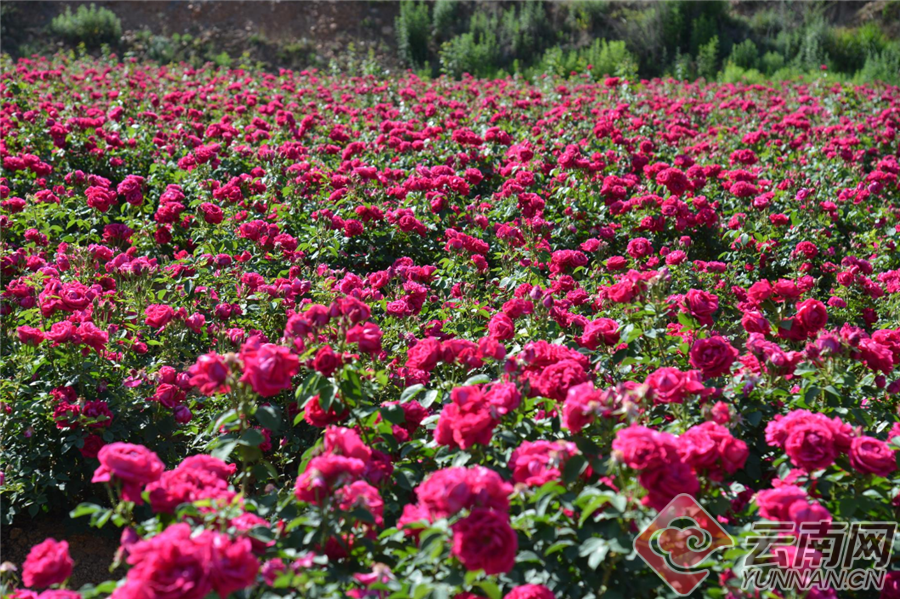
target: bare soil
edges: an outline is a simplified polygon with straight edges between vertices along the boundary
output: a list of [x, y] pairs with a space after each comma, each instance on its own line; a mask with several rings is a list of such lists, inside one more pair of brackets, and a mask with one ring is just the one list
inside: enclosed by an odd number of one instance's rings
[[77, 589], [86, 584], [96, 584], [107, 580], [119, 578], [122, 573], [110, 574], [109, 567], [112, 563], [119, 539], [119, 530], [110, 524], [103, 529], [88, 529], [85, 523], [71, 519], [66, 515], [61, 514], [56, 516], [40, 515], [32, 521], [26, 518], [9, 526], [0, 527], [0, 561], [13, 563], [17, 567], [20, 578], [22, 565], [32, 546], [48, 538], [68, 541], [71, 555], [75, 563], [69, 587]]
[[[322, 1], [240, 0], [234, 1], [198, 0], [147, 1], [94, 0], [93, 4], [110, 9], [121, 19], [124, 39], [143, 29], [157, 35], [187, 34], [211, 43], [219, 51], [225, 51], [235, 58], [247, 51], [254, 58], [276, 66], [291, 66], [284, 56], [285, 50], [308, 49], [324, 61], [346, 53], [351, 44], [357, 52], [365, 54], [371, 49], [382, 62], [397, 63], [394, 24], [399, 8], [398, 2], [376, 1]], [[30, 42], [41, 41], [43, 33], [54, 17], [69, 8], [76, 9], [80, 2], [50, 1], [43, 2], [4, 0], [5, 39], [0, 40], [0, 48], [17, 55], [16, 49]]]

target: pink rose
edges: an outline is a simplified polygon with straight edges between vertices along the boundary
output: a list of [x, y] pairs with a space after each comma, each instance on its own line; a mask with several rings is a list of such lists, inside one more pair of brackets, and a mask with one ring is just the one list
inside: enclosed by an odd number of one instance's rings
[[493, 385], [485, 395], [485, 399], [497, 413], [502, 416], [511, 412], [517, 409], [521, 403], [522, 396], [518, 389], [514, 383], [501, 383]]
[[568, 459], [577, 453], [577, 449], [574, 443], [562, 441], [555, 442], [539, 440], [534, 442], [524, 441], [511, 455], [508, 466], [512, 473], [513, 481], [530, 486], [540, 486], [550, 481], [559, 479]]
[[71, 575], [74, 563], [69, 554], [67, 542], [49, 538], [32, 547], [27, 556], [23, 565], [22, 581], [27, 587], [42, 588], [65, 582]]
[[795, 502], [800, 501], [807, 504], [807, 494], [805, 490], [795, 485], [782, 484], [782, 485], [772, 489], [764, 490], [759, 491], [756, 496], [756, 502], [759, 508], [760, 516], [766, 519], [774, 521], [791, 521], [789, 512], [791, 505]]
[[809, 420], [805, 422], [799, 422], [789, 428], [784, 444], [785, 451], [795, 465], [809, 472], [827, 467], [834, 463], [837, 453], [835, 447], [832, 428], [817, 420]]
[[686, 463], [679, 461], [673, 461], [662, 467], [643, 471], [639, 477], [640, 484], [648, 491], [648, 495], [642, 500], [645, 505], [657, 510], [661, 510], [678, 495], [683, 493], [694, 496], [699, 492], [700, 488], [699, 480], [693, 470]]
[[457, 514], [462, 510], [480, 507], [506, 513], [509, 509], [509, 497], [513, 490], [513, 486], [506, 482], [494, 471], [482, 466], [476, 466], [471, 468], [457, 467], [446, 468], [433, 473], [416, 488], [417, 506], [407, 511], [416, 517], [412, 521], [423, 518], [433, 520], [444, 518]]
[[701, 371], [705, 380], [728, 374], [739, 353], [725, 338], [717, 335], [707, 338], [699, 339], [695, 341], [690, 351], [690, 365]]
[[166, 467], [155, 453], [143, 446], [119, 442], [106, 445], [100, 449], [97, 456], [101, 465], [94, 473], [92, 482], [96, 483], [117, 480], [123, 483], [122, 495], [125, 500], [137, 503], [142, 503], [140, 495], [142, 487], [159, 479]]
[[582, 335], [576, 339], [579, 345], [588, 349], [595, 350], [602, 345], [609, 347], [618, 344], [620, 337], [619, 332], [619, 324], [614, 320], [607, 318], [601, 318], [590, 322], [585, 326]]
[[292, 388], [291, 378], [298, 372], [300, 366], [298, 358], [288, 348], [270, 343], [259, 344], [255, 337], [242, 346], [240, 356], [244, 366], [244, 372], [240, 381], [249, 383], [255, 392], [263, 397], [271, 397], [277, 395], [280, 391]]
[[161, 305], [155, 304], [148, 306], [145, 310], [145, 324], [155, 329], [161, 328], [168, 324], [173, 319], [175, 314], [173, 309], [167, 305]]
[[128, 563], [133, 566], [128, 572], [125, 584], [112, 593], [116, 599], [142, 599], [148, 597], [156, 599], [202, 599], [212, 591], [212, 553], [209, 535], [205, 533], [193, 538], [191, 527], [185, 523], [177, 523], [170, 526], [154, 537], [134, 543], [129, 549]]
[[203, 395], [210, 396], [220, 393], [228, 393], [231, 387], [226, 382], [230, 371], [221, 356], [213, 352], [199, 356], [194, 365], [189, 368], [188, 372], [190, 376], [189, 382]]
[[612, 448], [617, 459], [628, 467], [637, 470], [646, 470], [659, 468], [675, 461], [680, 461], [676, 437], [670, 434], [656, 431], [642, 426], [634, 425], [618, 431], [612, 444]]
[[664, 367], [658, 369], [648, 376], [645, 383], [648, 387], [648, 393], [655, 403], [683, 403], [686, 398], [691, 395], [707, 395], [710, 391], [699, 381], [699, 371], [683, 372], [676, 368], [670, 367]]
[[382, 351], [382, 340], [383, 334], [379, 327], [373, 323], [367, 322], [368, 323], [355, 325], [347, 331], [346, 340], [349, 343], [357, 343], [360, 352], [371, 354], [377, 354]]
[[305, 407], [304, 420], [313, 427], [323, 428], [331, 424], [339, 422], [347, 417], [348, 411], [344, 410], [339, 413], [336, 410], [337, 406], [332, 405], [327, 412], [322, 408], [319, 395], [314, 395], [308, 402]]
[[794, 325], [798, 326], [806, 337], [813, 337], [827, 324], [827, 309], [823, 303], [814, 299], [807, 299], [797, 305], [797, 312], [793, 320]]
[[604, 418], [612, 418], [616, 417], [614, 413], [621, 407], [621, 401], [622, 397], [615, 388], [604, 390], [595, 389], [592, 383], [588, 382], [571, 387], [567, 393], [563, 408], [563, 422], [566, 428], [574, 433], [578, 433], [585, 427], [599, 417]]
[[588, 380], [588, 376], [582, 364], [575, 360], [564, 359], [545, 368], [532, 382], [532, 387], [539, 395], [560, 401], [564, 400], [570, 388]]
[[453, 534], [452, 554], [457, 557], [465, 568], [470, 571], [484, 570], [487, 575], [495, 575], [509, 572], [513, 569], [518, 546], [517, 535], [510, 525], [508, 515], [484, 508], [474, 508], [469, 515], [452, 526]]
[[518, 585], [503, 597], [506, 599], [557, 599], [551, 590], [542, 585], [535, 584]]
[[330, 454], [325, 454], [312, 459], [295, 483], [295, 495], [298, 500], [314, 504], [318, 504], [333, 493], [334, 489], [359, 479], [365, 468], [365, 462], [360, 459]]
[[245, 538], [240, 538], [233, 540], [225, 534], [206, 531], [202, 536], [207, 536], [210, 549], [210, 559], [209, 563], [211, 583], [219, 597], [227, 597], [232, 593], [250, 587], [255, 583], [257, 574], [260, 568], [259, 560], [253, 555], [251, 539]]
[[742, 441], [734, 438], [728, 429], [712, 421], [708, 421], [700, 425], [694, 426], [678, 437], [678, 451], [682, 460], [696, 470], [707, 470], [712, 480], [722, 480], [725, 474], [733, 474], [743, 467], [749, 454], [746, 444]]
[[442, 356], [442, 348], [439, 340], [432, 337], [427, 337], [420, 340], [411, 348], [407, 352], [407, 356], [406, 367], [411, 369], [422, 370], [429, 372], [436, 367]]
[[718, 308], [718, 297], [710, 292], [692, 289], [686, 293], [684, 300], [685, 309], [702, 325], [711, 326], [713, 323], [712, 315]]
[[854, 469], [861, 473], [887, 477], [897, 469], [896, 452], [890, 448], [888, 444], [872, 437], [862, 436], [852, 439], [850, 451], [850, 462]]
[[510, 317], [501, 312], [494, 315], [489, 322], [488, 329], [490, 336], [501, 341], [512, 339], [515, 335], [515, 325]]
[[487, 445], [491, 442], [492, 434], [497, 422], [492, 413], [491, 406], [486, 399], [482, 390], [476, 386], [454, 388], [451, 393], [451, 403], [445, 405], [441, 413], [434, 435], [435, 440], [438, 444], [465, 450], [476, 444]]

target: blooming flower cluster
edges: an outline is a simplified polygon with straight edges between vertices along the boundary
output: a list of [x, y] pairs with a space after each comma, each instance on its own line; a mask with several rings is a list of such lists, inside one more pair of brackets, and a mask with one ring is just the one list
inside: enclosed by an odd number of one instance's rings
[[[795, 82], [764, 85], [577, 79], [423, 80], [408, 72], [388, 78], [150, 65], [108, 57], [91, 62], [63, 57], [4, 62], [0, 83], [0, 248], [2, 345], [0, 500], [4, 524], [58, 517], [60, 505], [86, 525], [122, 531], [109, 584], [72, 586], [84, 573], [74, 541], [48, 539], [32, 548], [24, 563], [0, 572], [1, 593], [20, 598], [137, 597], [427, 597], [534, 599], [665, 595], [663, 580], [631, 555], [635, 535], [678, 494], [692, 495], [736, 538], [756, 522], [896, 521], [900, 507], [900, 282], [899, 89], [886, 86]], [[749, 547], [712, 558], [714, 573], [697, 593], [741, 599], [740, 561]], [[887, 576], [883, 597], [900, 598], [900, 573]]]

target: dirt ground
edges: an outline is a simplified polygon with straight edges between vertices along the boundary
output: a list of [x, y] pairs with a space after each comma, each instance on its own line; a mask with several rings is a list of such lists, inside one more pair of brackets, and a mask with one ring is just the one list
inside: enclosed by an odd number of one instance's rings
[[[399, 3], [382, 1], [315, 1], [245, 0], [231, 1], [195, 0], [145, 1], [95, 0], [92, 4], [112, 10], [121, 21], [125, 39], [139, 30], [147, 30], [157, 35], [189, 34], [210, 42], [219, 50], [238, 57], [248, 50], [254, 57], [277, 65], [277, 54], [292, 46], [304, 46], [324, 60], [343, 53], [352, 44], [357, 51], [364, 53], [371, 49], [382, 60], [396, 60], [396, 39], [394, 23], [399, 10]], [[55, 16], [65, 11], [66, 7], [76, 8], [79, 2], [51, 1], [41, 2], [5, 0], [6, 39], [0, 41], [3, 50], [9, 52], [39, 37]]]
[[39, 516], [34, 520], [25, 519], [12, 525], [0, 527], [0, 561], [14, 563], [21, 577], [21, 567], [31, 547], [49, 537], [58, 540], [68, 540], [70, 553], [75, 563], [70, 588], [77, 589], [88, 583], [94, 584], [119, 577], [110, 574], [108, 569], [113, 560], [118, 544], [119, 530], [110, 524], [103, 529], [90, 529], [86, 527], [86, 517], [83, 522], [72, 520], [63, 514], [56, 516]]

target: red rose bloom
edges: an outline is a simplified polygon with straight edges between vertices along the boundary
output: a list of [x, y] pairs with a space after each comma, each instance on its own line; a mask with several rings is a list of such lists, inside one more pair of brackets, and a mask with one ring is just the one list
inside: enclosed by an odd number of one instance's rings
[[427, 337], [418, 341], [415, 346], [408, 350], [407, 355], [406, 367], [409, 368], [429, 372], [435, 368], [440, 360], [442, 355], [442, 348], [439, 340], [432, 337]]
[[583, 367], [577, 360], [564, 359], [545, 368], [532, 383], [533, 388], [539, 395], [560, 401], [564, 400], [569, 389], [588, 380], [588, 376]]
[[783, 484], [773, 489], [758, 491], [756, 501], [759, 508], [760, 516], [766, 519], [774, 521], [790, 521], [789, 510], [792, 504], [798, 501], [807, 502], [807, 492], [799, 486]]
[[501, 341], [512, 339], [515, 334], [515, 325], [510, 317], [501, 312], [493, 316], [489, 322], [488, 329], [490, 336]]
[[837, 453], [835, 446], [833, 432], [829, 426], [817, 420], [808, 420], [804, 422], [799, 422], [789, 428], [784, 443], [785, 451], [795, 465], [809, 472], [827, 467], [834, 463]]
[[223, 359], [214, 352], [199, 356], [196, 363], [189, 368], [188, 372], [190, 376], [189, 383], [198, 389], [201, 394], [210, 396], [220, 393], [226, 393], [230, 392], [230, 386], [226, 384], [229, 370]]
[[474, 508], [470, 514], [452, 526], [453, 536], [452, 554], [457, 557], [465, 568], [470, 571], [484, 570], [487, 575], [495, 575], [510, 572], [514, 566], [518, 545], [517, 535], [510, 525], [508, 515], [484, 508]]
[[620, 338], [619, 331], [619, 324], [614, 320], [607, 318], [601, 318], [587, 323], [581, 336], [576, 339], [579, 345], [588, 349], [595, 350], [602, 345], [607, 346], [613, 346], [618, 344]]
[[506, 599], [556, 599], [554, 593], [544, 586], [536, 584], [527, 584], [516, 587], [503, 597]]
[[674, 461], [679, 461], [677, 439], [673, 435], [656, 431], [642, 426], [633, 425], [618, 431], [612, 444], [612, 448], [617, 459], [628, 467], [637, 470], [646, 470], [660, 468]]
[[712, 315], [718, 308], [718, 296], [701, 290], [690, 289], [685, 296], [684, 305], [688, 312], [702, 325], [711, 326], [713, 323]]
[[347, 417], [348, 412], [345, 410], [340, 413], [336, 412], [336, 408], [333, 404], [327, 412], [322, 408], [319, 395], [314, 395], [308, 402], [305, 407], [304, 420], [309, 424], [315, 427], [323, 428], [331, 424], [337, 423]]
[[128, 572], [125, 585], [116, 589], [114, 596], [118, 599], [141, 599], [149, 597], [156, 599], [202, 599], [212, 591], [212, 559], [209, 534], [192, 538], [192, 528], [186, 523], [177, 523], [170, 526], [161, 533], [149, 539], [134, 543], [129, 549], [128, 563], [133, 566]]
[[347, 331], [346, 340], [349, 343], [354, 343], [358, 344], [359, 351], [368, 354], [376, 354], [382, 351], [382, 340], [383, 334], [379, 327], [373, 323], [367, 322], [368, 323], [355, 325]]
[[854, 469], [861, 473], [887, 477], [897, 469], [896, 452], [889, 447], [887, 443], [868, 436], [861, 436], [853, 439], [850, 450], [850, 462]]
[[251, 539], [245, 538], [232, 539], [226, 534], [211, 532], [207, 532], [200, 536], [205, 536], [210, 548], [210, 578], [213, 588], [220, 597], [227, 597], [231, 594], [251, 586], [255, 583], [260, 567], [259, 561], [253, 554]]
[[167, 305], [161, 305], [155, 304], [148, 306], [145, 310], [145, 324], [155, 329], [161, 328], [168, 324], [173, 319], [175, 314], [173, 309]]
[[700, 485], [696, 475], [688, 465], [680, 461], [674, 461], [662, 467], [642, 472], [639, 477], [640, 484], [648, 491], [648, 495], [643, 499], [643, 503], [657, 510], [663, 509], [673, 498], [682, 493], [694, 496], [700, 491]]
[[155, 453], [143, 446], [118, 442], [103, 446], [97, 456], [101, 465], [94, 473], [92, 482], [96, 483], [117, 480], [123, 482], [122, 495], [125, 500], [137, 503], [142, 503], [140, 495], [142, 487], [159, 479], [164, 470], [165, 466]]
[[454, 448], [467, 449], [473, 445], [478, 444], [486, 445], [490, 444], [493, 430], [497, 423], [491, 412], [491, 404], [487, 401], [483, 392], [478, 386], [454, 388], [451, 394], [451, 403], [445, 405], [441, 413], [434, 435], [435, 441], [440, 445], [444, 445]]
[[540, 486], [550, 481], [559, 479], [567, 460], [577, 453], [577, 449], [574, 443], [562, 441], [537, 441], [531, 442], [525, 441], [510, 455], [509, 466], [514, 482], [524, 484], [528, 486]]
[[255, 339], [245, 343], [241, 350], [240, 356], [244, 365], [244, 373], [240, 381], [249, 383], [255, 392], [263, 397], [271, 397], [283, 390], [292, 388], [291, 378], [296, 374], [300, 367], [299, 360], [288, 348], [270, 343], [258, 344]]
[[714, 336], [709, 338], [697, 339], [690, 350], [690, 365], [702, 372], [704, 378], [708, 379], [724, 375], [730, 372], [731, 366], [740, 354], [726, 339], [720, 336]]
[[658, 369], [648, 376], [645, 383], [648, 387], [648, 393], [655, 403], [683, 403], [688, 396], [696, 394], [707, 395], [710, 391], [700, 381], [697, 371], [682, 372], [676, 368], [664, 367]]
[[22, 580], [26, 587], [43, 588], [66, 581], [71, 575], [74, 563], [69, 554], [67, 541], [59, 541], [49, 538], [32, 547], [27, 556], [23, 565]]

